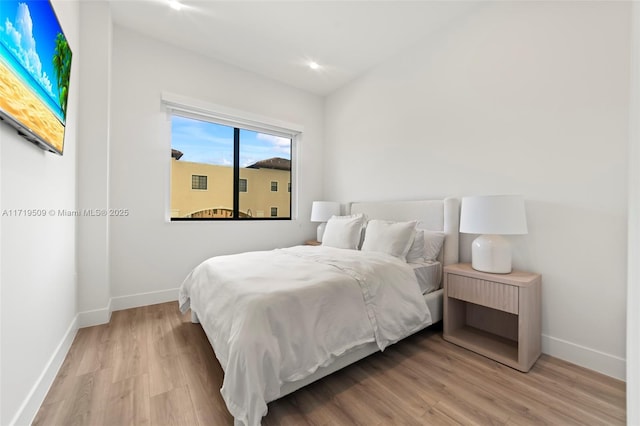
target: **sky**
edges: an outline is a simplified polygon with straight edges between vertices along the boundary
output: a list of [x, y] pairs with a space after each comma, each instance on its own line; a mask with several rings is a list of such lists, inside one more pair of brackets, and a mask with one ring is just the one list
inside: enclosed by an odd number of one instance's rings
[[55, 39], [61, 29], [54, 12], [48, 0], [24, 0], [20, 1], [8, 0], [0, 0], [0, 40], [18, 59], [31, 75], [59, 107], [57, 81], [52, 62], [55, 49]]
[[[218, 165], [233, 166], [233, 128], [226, 126], [179, 116], [172, 115], [172, 148], [180, 151], [184, 154], [179, 161], [186, 161]], [[262, 133], [241, 129], [240, 134], [240, 167], [245, 167], [261, 160], [276, 157], [291, 159], [291, 143], [289, 139]]]

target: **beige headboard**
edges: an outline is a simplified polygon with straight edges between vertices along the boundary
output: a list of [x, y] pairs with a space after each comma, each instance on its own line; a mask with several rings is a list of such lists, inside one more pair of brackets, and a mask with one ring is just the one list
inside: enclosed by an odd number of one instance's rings
[[368, 219], [376, 219], [398, 221], [418, 220], [418, 227], [435, 231], [444, 231], [445, 239], [440, 259], [444, 265], [458, 263], [459, 257], [459, 227], [460, 205], [459, 200], [455, 198], [446, 198], [442, 200], [394, 201], [372, 202], [354, 202], [349, 205], [347, 211], [351, 214], [364, 213]]

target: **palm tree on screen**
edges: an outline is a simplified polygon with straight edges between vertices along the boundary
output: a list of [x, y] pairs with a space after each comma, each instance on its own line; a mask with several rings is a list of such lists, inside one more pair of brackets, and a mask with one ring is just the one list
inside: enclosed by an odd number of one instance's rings
[[55, 42], [55, 50], [53, 58], [53, 64], [57, 79], [59, 102], [64, 113], [66, 116], [67, 98], [69, 85], [71, 58], [72, 54], [67, 42], [67, 41], [62, 33], [58, 33]]

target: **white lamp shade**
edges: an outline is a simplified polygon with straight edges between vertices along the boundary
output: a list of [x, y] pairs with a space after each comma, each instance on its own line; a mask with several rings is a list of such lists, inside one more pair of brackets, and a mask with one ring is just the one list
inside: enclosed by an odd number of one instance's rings
[[509, 242], [500, 235], [508, 235], [527, 234], [527, 228], [524, 201], [522, 197], [517, 195], [495, 195], [491, 196], [481, 196], [463, 197], [462, 202], [460, 224], [460, 233], [482, 234], [472, 242], [472, 267], [477, 270], [492, 273], [511, 273], [511, 254]]
[[309, 220], [312, 222], [326, 222], [334, 215], [340, 215], [340, 203], [336, 202], [324, 201], [314, 201], [312, 205], [311, 219]]
[[460, 228], [460, 233], [481, 234], [510, 235], [528, 234], [526, 219], [524, 199], [518, 195], [492, 195], [490, 196], [479, 196], [463, 197], [461, 209]]

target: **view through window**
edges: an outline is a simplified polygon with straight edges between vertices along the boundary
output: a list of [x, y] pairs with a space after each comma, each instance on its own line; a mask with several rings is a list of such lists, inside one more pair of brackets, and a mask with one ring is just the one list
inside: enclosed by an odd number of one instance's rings
[[291, 139], [262, 132], [224, 125], [209, 121], [176, 115], [171, 115], [171, 220], [224, 219], [291, 219]]

